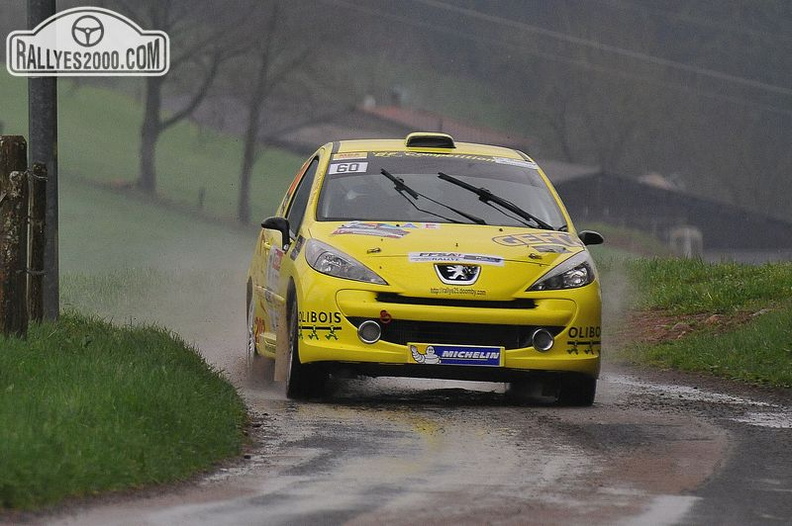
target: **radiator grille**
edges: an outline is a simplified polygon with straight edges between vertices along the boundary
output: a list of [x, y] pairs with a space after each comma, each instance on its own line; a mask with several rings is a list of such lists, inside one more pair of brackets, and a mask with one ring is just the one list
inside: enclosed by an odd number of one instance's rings
[[[517, 349], [531, 346], [530, 337], [539, 326], [522, 326], [516, 325], [452, 323], [404, 320], [393, 320], [387, 324], [382, 324], [382, 333], [381, 340], [391, 343], [405, 345], [410, 342], [488, 346], [501, 346], [507, 349]], [[554, 335], [560, 333], [563, 328], [542, 326]], [[356, 327], [368, 318], [349, 318]]]
[[535, 301], [531, 299], [518, 299], [506, 301], [492, 301], [460, 299], [434, 298], [424, 298], [405, 296], [392, 293], [380, 293], [376, 295], [378, 302], [388, 303], [418, 305], [444, 306], [459, 307], [486, 308], [515, 309], [532, 309], [536, 307]]

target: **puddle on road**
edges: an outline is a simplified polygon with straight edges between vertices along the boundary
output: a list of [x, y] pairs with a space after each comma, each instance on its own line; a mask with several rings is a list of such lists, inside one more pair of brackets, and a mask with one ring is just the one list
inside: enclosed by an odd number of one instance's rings
[[715, 392], [688, 386], [667, 384], [648, 383], [629, 376], [621, 375], [612, 375], [606, 379], [610, 383], [649, 392], [678, 400], [721, 404], [732, 407], [737, 411], [744, 410], [744, 412], [728, 418], [729, 420], [754, 426], [782, 429], [792, 429], [792, 409], [779, 405], [743, 397]]
[[792, 416], [788, 413], [765, 413], [748, 412], [744, 416], [733, 419], [738, 422], [745, 423], [750, 425], [764, 427], [780, 429], [792, 429]]

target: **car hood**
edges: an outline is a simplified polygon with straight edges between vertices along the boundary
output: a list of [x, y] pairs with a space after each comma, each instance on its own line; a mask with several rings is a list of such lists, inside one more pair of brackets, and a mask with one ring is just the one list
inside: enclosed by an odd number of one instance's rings
[[422, 297], [474, 295], [479, 299], [494, 300], [509, 299], [523, 292], [552, 267], [585, 249], [581, 241], [570, 233], [529, 228], [458, 224], [379, 222], [350, 221], [346, 222], [317, 222], [310, 227], [310, 236], [336, 247], [359, 261], [385, 279], [396, 293]]

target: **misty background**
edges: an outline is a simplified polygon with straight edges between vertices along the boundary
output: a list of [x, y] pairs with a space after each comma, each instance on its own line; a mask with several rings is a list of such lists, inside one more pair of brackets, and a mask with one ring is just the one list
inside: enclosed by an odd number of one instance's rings
[[[792, 4], [785, 0], [467, 0], [322, 0], [280, 1], [228, 0], [105, 0], [94, 4], [122, 12], [146, 29], [160, 29], [170, 34], [172, 50], [171, 70], [166, 77], [77, 79], [69, 86], [100, 85], [133, 97], [142, 111], [134, 185], [146, 195], [160, 192], [155, 153], [162, 135], [182, 120], [234, 134], [241, 146], [239, 163], [216, 177], [232, 178], [238, 194], [235, 219], [243, 223], [255, 223], [245, 196], [256, 177], [255, 162], [279, 137], [308, 123], [329, 122], [363, 104], [401, 105], [526, 139], [529, 156], [593, 166], [628, 177], [657, 173], [684, 191], [792, 221]], [[4, 34], [25, 27], [25, 0], [5, 0], [0, 6], [0, 26]], [[70, 0], [59, 0], [57, 10], [84, 4]], [[3, 133], [27, 133], [6, 128]]]

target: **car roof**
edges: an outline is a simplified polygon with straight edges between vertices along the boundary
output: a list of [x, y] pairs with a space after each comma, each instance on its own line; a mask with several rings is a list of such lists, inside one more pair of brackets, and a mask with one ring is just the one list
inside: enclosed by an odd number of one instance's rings
[[526, 159], [525, 154], [513, 149], [499, 146], [462, 142], [454, 142], [454, 148], [414, 147], [407, 147], [405, 139], [363, 139], [343, 140], [336, 143], [335, 153], [345, 153], [365, 151], [402, 151], [425, 152], [455, 154], [496, 156], [517, 159]]

